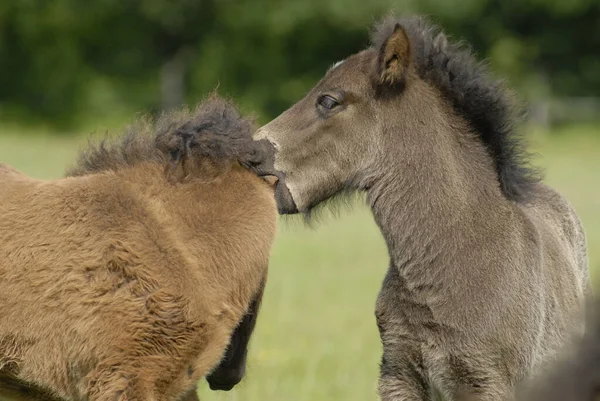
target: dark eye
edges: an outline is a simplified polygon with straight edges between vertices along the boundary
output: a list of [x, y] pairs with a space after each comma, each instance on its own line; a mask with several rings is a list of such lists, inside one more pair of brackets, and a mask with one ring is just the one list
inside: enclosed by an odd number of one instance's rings
[[337, 99], [329, 95], [323, 95], [319, 97], [317, 102], [319, 106], [323, 107], [324, 109], [331, 110], [336, 107], [340, 104]]

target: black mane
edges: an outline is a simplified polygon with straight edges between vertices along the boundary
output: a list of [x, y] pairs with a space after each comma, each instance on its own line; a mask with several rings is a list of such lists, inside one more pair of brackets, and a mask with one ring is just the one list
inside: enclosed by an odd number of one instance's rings
[[373, 46], [378, 49], [393, 32], [396, 24], [400, 24], [409, 36], [413, 61], [421, 78], [435, 85], [451, 103], [456, 111], [469, 122], [493, 158], [501, 189], [507, 198], [517, 201], [526, 201], [540, 179], [539, 171], [528, 164], [529, 155], [525, 150], [523, 140], [517, 133], [514, 125], [517, 115], [510, 94], [501, 81], [492, 79], [486, 66], [475, 59], [470, 50], [456, 43], [450, 43], [439, 29], [421, 17], [403, 18], [399, 19], [391, 16], [376, 25], [372, 38]]
[[233, 104], [215, 95], [198, 105], [194, 111], [184, 109], [162, 114], [159, 118], [144, 117], [129, 126], [124, 134], [111, 139], [107, 138], [96, 144], [90, 142], [87, 148], [81, 152], [75, 165], [67, 171], [67, 176], [78, 176], [105, 171], [114, 171], [146, 162], [175, 165], [191, 158], [205, 158], [224, 163], [239, 162], [251, 168], [258, 165], [266, 165], [272, 157], [271, 150], [264, 143], [252, 141], [254, 126], [250, 120], [241, 116]]

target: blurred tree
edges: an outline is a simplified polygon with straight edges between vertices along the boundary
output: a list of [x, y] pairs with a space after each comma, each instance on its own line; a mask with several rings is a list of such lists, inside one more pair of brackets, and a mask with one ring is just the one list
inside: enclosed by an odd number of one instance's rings
[[468, 41], [481, 57], [488, 57], [497, 75], [509, 77], [511, 83], [527, 98], [600, 94], [600, 35], [596, 35], [600, 22], [600, 0], [393, 0], [302, 0], [294, 1], [260, 0], [102, 0], [19, 0], [0, 2], [0, 118], [38, 117], [49, 122], [76, 122], [80, 119], [174, 107], [184, 101], [193, 103], [220, 84], [220, 92], [232, 95], [247, 112], [258, 112], [264, 120], [274, 116], [305, 93], [332, 63], [368, 45], [368, 28], [374, 20], [390, 10], [422, 12], [441, 25], [454, 37]]
[[481, 56], [489, 57], [497, 74], [509, 77], [514, 85], [531, 96], [547, 95], [547, 91], [557, 96], [600, 96], [600, 34], [600, 0], [575, 0], [571, 1], [553, 0], [480, 0], [460, 1], [450, 0], [444, 3], [446, 8], [440, 11], [441, 2], [436, 0], [424, 0], [420, 7], [457, 36], [468, 41]]
[[82, 45], [78, 33], [78, 22], [76, 16], [65, 1], [48, 2], [44, 1], [0, 2], [0, 103], [4, 114], [17, 113], [21, 107], [28, 109], [30, 113], [44, 118], [53, 119], [77, 109], [77, 104], [83, 93], [85, 79], [88, 73], [81, 58]]
[[[0, 6], [0, 60], [4, 60], [0, 68], [0, 103], [5, 115], [19, 109], [22, 116], [23, 111], [51, 120], [63, 120], [74, 114], [85, 112], [83, 98], [94, 95], [91, 91], [94, 81], [106, 76], [128, 104], [136, 104], [138, 108], [170, 108], [178, 106], [184, 99], [187, 50], [215, 28], [214, 0], [103, 0], [88, 2], [78, 0], [23, 0], [15, 2], [3, 2]], [[154, 89], [160, 87], [160, 100]]]
[[[85, 5], [86, 19], [91, 22], [82, 33], [82, 40], [87, 44], [82, 58], [100, 74], [107, 75], [125, 85], [129, 82], [138, 83], [160, 80], [161, 107], [168, 109], [178, 106], [184, 101], [186, 67], [190, 48], [196, 45], [199, 40], [214, 31], [217, 20], [214, 0], [105, 0], [97, 0], [90, 5]], [[147, 106], [156, 101], [148, 99], [143, 105]]]

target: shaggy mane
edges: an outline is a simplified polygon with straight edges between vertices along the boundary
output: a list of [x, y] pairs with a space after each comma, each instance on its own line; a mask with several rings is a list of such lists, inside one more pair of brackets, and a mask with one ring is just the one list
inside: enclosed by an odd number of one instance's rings
[[421, 78], [437, 87], [452, 104], [455, 110], [469, 122], [487, 149], [494, 162], [501, 189], [507, 198], [517, 201], [526, 201], [540, 179], [540, 171], [529, 166], [529, 154], [525, 152], [525, 148], [522, 138], [517, 134], [514, 124], [517, 115], [510, 94], [501, 81], [492, 79], [486, 65], [477, 61], [470, 50], [457, 43], [449, 43], [441, 30], [421, 17], [398, 18], [390, 16], [375, 26], [372, 36], [372, 45], [377, 49], [381, 48], [398, 23], [405, 29], [410, 41], [413, 61]]
[[88, 147], [80, 152], [78, 159], [73, 167], [67, 171], [67, 176], [78, 176], [107, 171], [114, 171], [145, 162], [169, 165], [174, 165], [185, 162], [188, 158], [209, 158], [215, 161], [225, 163], [238, 162], [250, 168], [256, 165], [264, 165], [272, 156], [264, 143], [252, 141], [252, 134], [255, 128], [252, 121], [242, 116], [231, 102], [214, 95], [197, 106], [194, 110], [184, 109], [162, 114], [157, 118], [146, 116], [131, 124], [122, 135], [112, 138], [105, 138], [98, 143], [89, 142]]

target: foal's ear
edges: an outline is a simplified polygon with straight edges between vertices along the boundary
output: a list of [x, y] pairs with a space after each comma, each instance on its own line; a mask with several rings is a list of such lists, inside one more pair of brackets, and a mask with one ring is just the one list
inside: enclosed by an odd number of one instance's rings
[[407, 34], [405, 30], [401, 25], [397, 23], [391, 35], [384, 41], [379, 50], [378, 66], [379, 74], [378, 80], [380, 84], [387, 84], [391, 86], [403, 81], [410, 62], [411, 53], [410, 50], [410, 42]]

